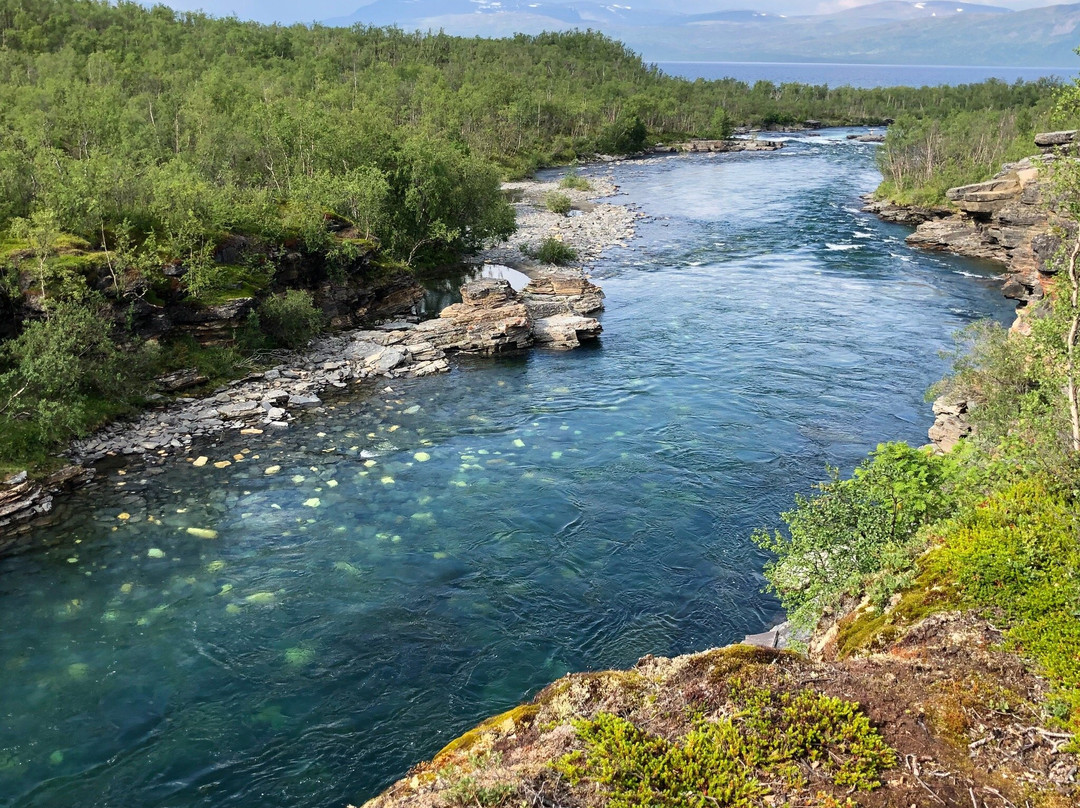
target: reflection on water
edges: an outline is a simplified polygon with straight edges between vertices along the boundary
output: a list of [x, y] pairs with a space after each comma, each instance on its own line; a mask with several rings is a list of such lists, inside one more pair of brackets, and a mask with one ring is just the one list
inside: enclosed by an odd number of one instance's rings
[[416, 314], [426, 318], [437, 316], [446, 306], [461, 302], [460, 287], [469, 280], [480, 278], [495, 278], [507, 280], [515, 291], [522, 291], [529, 282], [529, 277], [516, 269], [503, 265], [486, 263], [481, 265], [465, 264], [427, 273], [420, 277], [426, 290], [424, 297], [417, 307]]
[[198, 452], [232, 464], [113, 470], [64, 505], [64, 521], [41, 537], [42, 548], [0, 561], [0, 806], [89, 806], [334, 806], [361, 802], [484, 716], [505, 709], [566, 671], [628, 665], [645, 653], [672, 654], [729, 642], [776, 619], [776, 604], [761, 593], [761, 556], [746, 538], [833, 464], [847, 470], [880, 439], [923, 440], [931, 418], [921, 392], [943, 369], [936, 355], [954, 329], [978, 317], [1011, 313], [984, 266], [906, 249], [903, 230], [859, 213], [857, 195], [874, 186], [873, 146], [846, 142], [842, 132], [793, 142], [780, 153], [661, 160], [603, 168], [656, 220], [642, 224], [638, 239], [597, 266], [607, 297], [603, 342], [593, 350], [460, 361], [451, 375], [370, 385], [282, 434], [222, 436]]

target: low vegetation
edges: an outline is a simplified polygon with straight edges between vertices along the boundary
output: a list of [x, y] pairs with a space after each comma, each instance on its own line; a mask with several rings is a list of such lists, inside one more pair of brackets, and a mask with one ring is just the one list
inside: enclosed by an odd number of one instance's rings
[[592, 187], [589, 181], [585, 178], [573, 173], [564, 176], [559, 183], [562, 188], [566, 189], [588, 191]]
[[547, 209], [552, 212], [561, 215], [567, 215], [573, 207], [572, 201], [568, 195], [558, 192], [549, 192], [544, 199], [544, 204]]
[[[574, 728], [585, 748], [562, 757], [555, 767], [574, 787], [587, 780], [601, 787], [609, 795], [606, 804], [615, 808], [681, 808], [685, 806], [752, 806], [774, 791], [778, 780], [786, 792], [807, 786], [801, 763], [823, 771], [835, 785], [858, 791], [879, 787], [881, 773], [896, 764], [896, 757], [855, 704], [808, 690], [783, 694], [763, 688], [742, 688], [737, 684], [731, 689], [735, 717], [700, 721], [677, 743], [652, 734], [621, 717], [601, 712], [595, 719], [577, 721]], [[830, 804], [823, 798], [817, 805]]]
[[[812, 496], [799, 498], [793, 511], [783, 515], [786, 531], [756, 533], [757, 541], [776, 555], [765, 574], [796, 622], [806, 628], [847, 613], [862, 600], [864, 605], [842, 621], [837, 647], [842, 655], [887, 644], [927, 615], [948, 610], [969, 610], [1003, 629], [1008, 647], [1033, 663], [1052, 685], [1043, 707], [1045, 718], [1074, 733], [1080, 730], [1080, 460], [1077, 343], [1080, 332], [1080, 236], [1063, 229], [1053, 299], [1029, 315], [1030, 335], [1022, 336], [995, 325], [979, 324], [960, 334], [953, 373], [931, 392], [969, 401], [975, 433], [945, 457], [899, 444], [882, 445], [845, 481], [835, 475]], [[1080, 167], [1060, 160], [1045, 181], [1054, 185], [1057, 211], [1075, 221], [1080, 213]], [[1069, 89], [1062, 96], [1076, 100], [1080, 90]]]
[[249, 318], [249, 326], [254, 331], [263, 335], [271, 347], [296, 349], [304, 347], [322, 331], [324, 323], [323, 313], [315, 307], [310, 293], [302, 290], [291, 289], [280, 295], [273, 295], [263, 300], [257, 311], [253, 311]]
[[577, 260], [579, 254], [573, 247], [554, 237], [549, 237], [542, 240], [539, 245], [534, 246], [526, 245], [521, 248], [522, 252], [527, 256], [544, 264], [561, 265], [569, 264]]

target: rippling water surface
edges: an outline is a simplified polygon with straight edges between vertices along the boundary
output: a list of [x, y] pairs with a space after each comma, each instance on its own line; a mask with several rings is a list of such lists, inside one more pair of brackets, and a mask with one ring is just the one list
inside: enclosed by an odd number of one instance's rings
[[[905, 248], [904, 231], [857, 212], [859, 194], [874, 188], [873, 146], [827, 137], [798, 139], [778, 153], [668, 159], [603, 168], [653, 220], [596, 269], [608, 297], [602, 345], [578, 351], [460, 362], [451, 375], [372, 386], [282, 434], [225, 438], [200, 450], [226, 469], [175, 462], [158, 469], [102, 472], [102, 484], [67, 501], [62, 523], [41, 535], [42, 547], [0, 561], [0, 805], [24, 807], [336, 806], [362, 801], [486, 715], [505, 709], [567, 671], [629, 665], [645, 653], [672, 654], [724, 644], [764, 628], [778, 616], [775, 602], [760, 592], [762, 557], [747, 540], [753, 527], [768, 523], [831, 464], [848, 469], [881, 439], [923, 440], [931, 417], [922, 392], [944, 367], [937, 355], [955, 329], [978, 317], [1010, 315], [986, 267]], [[213, 540], [190, 534], [191, 527], [218, 532]]]

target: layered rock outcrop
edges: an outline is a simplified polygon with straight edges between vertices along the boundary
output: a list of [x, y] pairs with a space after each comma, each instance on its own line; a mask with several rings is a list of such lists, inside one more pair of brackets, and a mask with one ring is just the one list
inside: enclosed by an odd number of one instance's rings
[[1041, 155], [1008, 165], [991, 180], [951, 189], [946, 194], [959, 212], [942, 218], [932, 218], [920, 224], [907, 240], [912, 246], [940, 250], [1003, 263], [1009, 272], [1003, 292], [1006, 296], [1024, 302], [1040, 299], [1045, 293], [1043, 281], [1055, 272], [1051, 261], [1059, 243], [1053, 232], [1055, 224], [1060, 224], [1048, 209], [1040, 176], [1045, 165], [1055, 158], [1051, 155]]
[[1006, 297], [1025, 303], [1041, 299], [1047, 291], [1048, 281], [1057, 272], [1052, 260], [1059, 246], [1059, 232], [1067, 232], [1075, 226], [1055, 214], [1045, 181], [1045, 171], [1052, 162], [1067, 155], [1077, 142], [1077, 130], [1036, 134], [1034, 142], [1042, 153], [1003, 167], [999, 173], [989, 180], [950, 189], [946, 194], [953, 208], [932, 208], [896, 205], [882, 200], [870, 201], [864, 209], [888, 221], [916, 226], [916, 230], [906, 239], [911, 246], [944, 251], [1003, 264], [1007, 271], [1003, 292]]
[[584, 340], [598, 337], [602, 329], [598, 321], [585, 315], [602, 309], [602, 292], [580, 273], [568, 271], [543, 275], [532, 281], [523, 293], [519, 294], [504, 279], [484, 278], [466, 284], [462, 289], [462, 303], [452, 305], [443, 310], [439, 318], [421, 323], [415, 331], [433, 344], [445, 350], [469, 353], [493, 354], [522, 349], [536, 345], [560, 349], [576, 348]]
[[24, 542], [27, 534], [48, 519], [56, 496], [89, 480], [94, 476], [94, 470], [76, 464], [65, 467], [41, 480], [29, 479], [25, 471], [14, 475], [0, 483], [0, 555], [5, 554]]

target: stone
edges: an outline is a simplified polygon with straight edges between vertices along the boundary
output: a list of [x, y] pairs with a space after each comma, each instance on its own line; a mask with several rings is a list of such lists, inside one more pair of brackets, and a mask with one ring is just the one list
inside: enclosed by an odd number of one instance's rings
[[322, 403], [321, 399], [315, 395], [296, 394], [289, 397], [288, 402], [290, 407], [303, 408], [319, 407]]
[[598, 338], [603, 328], [596, 319], [573, 315], [559, 315], [534, 321], [532, 331], [537, 344], [544, 347], [567, 350], [579, 347], [582, 340]]
[[1043, 133], [1036, 134], [1034, 140], [1036, 146], [1044, 149], [1064, 146], [1069, 145], [1075, 142], [1077, 135], [1077, 130], [1060, 131]]
[[209, 458], [205, 456], [200, 456], [193, 461], [192, 464], [195, 467], [204, 467], [209, 462]]
[[208, 540], [217, 539], [219, 535], [218, 531], [211, 529], [192, 527], [186, 528], [186, 533], [197, 538], [208, 539]]
[[185, 368], [159, 377], [154, 381], [158, 390], [168, 393], [176, 392], [206, 383], [209, 379], [196, 368]]
[[405, 355], [400, 351], [394, 348], [385, 348], [373, 357], [369, 357], [368, 361], [374, 365], [374, 370], [379, 373], [386, 373], [400, 366], [405, 360]]

